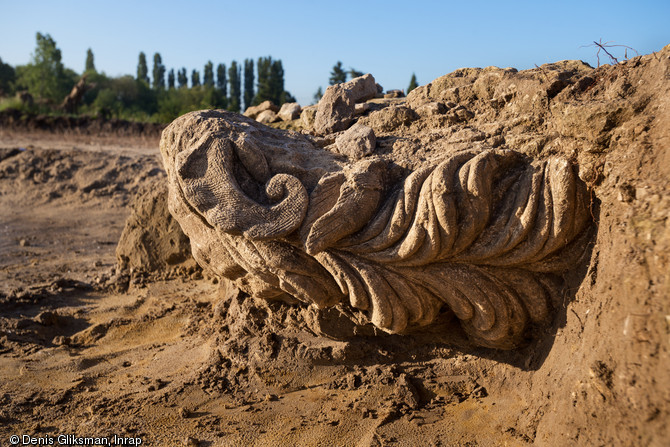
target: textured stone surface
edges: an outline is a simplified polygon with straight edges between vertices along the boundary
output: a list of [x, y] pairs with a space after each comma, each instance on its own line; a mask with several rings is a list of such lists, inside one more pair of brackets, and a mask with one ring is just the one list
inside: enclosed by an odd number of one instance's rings
[[373, 153], [376, 145], [376, 138], [373, 130], [369, 127], [362, 124], [355, 124], [336, 138], [336, 144], [339, 152], [353, 159], [360, 159]]
[[312, 304], [320, 308], [345, 303], [380, 329], [393, 333], [432, 323], [445, 305], [456, 316], [472, 339], [483, 346], [514, 348], [531, 323], [545, 323], [550, 317], [550, 293], [556, 289], [552, 272], [561, 272], [577, 264], [591, 235], [588, 194], [571, 164], [559, 157], [537, 162], [511, 150], [463, 150], [409, 173], [398, 174], [386, 160], [374, 157], [350, 164], [342, 162], [334, 154], [317, 148], [301, 135], [268, 128], [239, 115], [218, 111], [193, 112], [177, 119], [165, 131], [160, 145], [169, 179], [169, 208], [191, 240], [195, 260], [257, 297]]

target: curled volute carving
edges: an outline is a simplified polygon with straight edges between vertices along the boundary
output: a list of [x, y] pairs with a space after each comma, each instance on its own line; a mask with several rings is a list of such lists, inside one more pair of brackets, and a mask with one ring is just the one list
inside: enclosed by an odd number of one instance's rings
[[473, 341], [485, 346], [509, 348], [520, 342], [529, 324], [548, 322], [555, 274], [575, 266], [592, 234], [588, 195], [572, 166], [564, 159], [531, 160], [512, 150], [461, 151], [402, 176], [390, 175], [392, 161], [374, 157], [352, 163], [313, 144], [302, 135], [269, 128], [244, 117], [219, 111], [190, 113], [176, 120], [162, 134], [161, 149], [169, 179], [169, 208], [191, 241], [194, 258], [202, 265], [231, 280], [247, 293], [268, 299], [298, 300], [321, 308], [341, 304], [365, 315], [375, 326], [393, 334], [433, 322], [441, 311], [451, 310]]

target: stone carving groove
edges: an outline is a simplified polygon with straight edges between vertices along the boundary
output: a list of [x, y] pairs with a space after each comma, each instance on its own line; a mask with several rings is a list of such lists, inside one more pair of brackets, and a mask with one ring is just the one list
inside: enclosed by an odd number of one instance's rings
[[546, 323], [550, 317], [550, 292], [556, 288], [554, 273], [575, 265], [592, 235], [587, 191], [568, 162], [557, 158], [534, 162], [511, 150], [463, 151], [397, 179], [390, 174], [390, 161], [375, 157], [352, 163], [314, 146], [304, 136], [268, 128], [242, 116], [217, 111], [190, 113], [176, 120], [163, 133], [161, 147], [169, 182], [169, 208], [191, 240], [194, 257], [200, 264], [235, 282], [245, 292], [268, 299], [298, 300], [321, 308], [344, 303], [365, 314], [376, 327], [391, 333], [401, 333], [409, 328], [430, 324], [445, 307], [454, 313], [472, 339], [483, 346], [510, 348], [518, 344], [530, 323]]

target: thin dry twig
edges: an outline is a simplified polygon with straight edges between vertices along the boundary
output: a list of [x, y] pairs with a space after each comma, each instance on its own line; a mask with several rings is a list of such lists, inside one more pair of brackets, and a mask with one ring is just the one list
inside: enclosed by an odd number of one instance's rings
[[598, 67], [600, 66], [600, 55], [601, 51], [605, 53], [609, 58], [612, 64], [618, 63], [619, 61], [615, 56], [608, 51], [608, 48], [613, 48], [617, 47], [624, 48], [624, 57], [626, 61], [628, 58], [628, 50], [634, 51], [636, 56], [639, 56], [639, 52], [630, 46], [617, 44], [612, 44], [612, 41], [604, 42], [603, 43], [602, 38], [597, 41], [593, 41], [593, 43], [589, 45], [581, 46], [584, 47], [590, 47], [594, 46], [599, 48], [596, 54], [597, 59]]

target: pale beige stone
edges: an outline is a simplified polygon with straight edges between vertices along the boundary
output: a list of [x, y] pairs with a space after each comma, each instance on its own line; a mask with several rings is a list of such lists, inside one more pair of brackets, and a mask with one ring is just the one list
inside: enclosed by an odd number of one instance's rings
[[385, 332], [398, 333], [433, 322], [443, 307], [450, 309], [476, 344], [507, 349], [518, 345], [530, 324], [546, 323], [550, 317], [551, 274], [574, 267], [592, 236], [588, 193], [569, 162], [561, 158], [533, 161], [512, 150], [465, 150], [424, 166], [399, 179], [390, 175], [392, 162], [374, 156], [352, 163], [317, 147], [304, 136], [269, 128], [239, 115], [221, 111], [199, 111], [179, 117], [162, 133], [161, 150], [168, 176], [170, 210], [190, 239], [194, 257], [201, 265], [234, 282], [242, 290], [257, 297], [312, 304], [320, 308], [347, 304]]
[[256, 121], [257, 121], [264, 124], [268, 124], [274, 122], [279, 121], [280, 119], [276, 113], [274, 111], [270, 110], [265, 110], [256, 116]]
[[360, 159], [373, 153], [376, 143], [376, 138], [373, 130], [369, 127], [362, 124], [355, 124], [336, 138], [336, 144], [339, 152], [353, 159]]
[[280, 109], [270, 101], [267, 100], [256, 106], [252, 106], [247, 108], [243, 115], [252, 118], [256, 118], [263, 112], [269, 110], [276, 113], [279, 112]]
[[374, 78], [370, 73], [363, 76], [355, 78], [348, 82], [329, 86], [318, 104], [314, 125], [316, 132], [322, 134], [326, 134], [346, 130], [353, 121], [355, 114], [355, 103], [374, 98], [377, 92], [377, 87]]
[[277, 114], [279, 118], [283, 121], [291, 121], [296, 119], [300, 117], [301, 109], [300, 105], [297, 103], [284, 103], [281, 108]]

